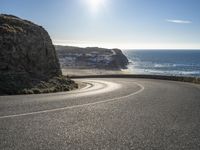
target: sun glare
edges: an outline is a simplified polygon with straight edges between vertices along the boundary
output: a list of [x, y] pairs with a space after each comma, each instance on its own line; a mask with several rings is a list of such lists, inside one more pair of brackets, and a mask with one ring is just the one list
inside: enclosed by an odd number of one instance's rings
[[88, 4], [90, 8], [93, 12], [97, 12], [104, 4], [105, 0], [87, 0]]

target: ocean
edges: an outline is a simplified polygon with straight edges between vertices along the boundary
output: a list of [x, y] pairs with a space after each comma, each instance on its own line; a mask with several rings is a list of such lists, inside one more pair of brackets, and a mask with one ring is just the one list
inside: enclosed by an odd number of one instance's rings
[[127, 57], [129, 59], [130, 63], [128, 67], [129, 71], [133, 73], [134, 74], [141, 74], [162, 75], [181, 76], [185, 76], [200, 77], [200, 50], [148, 50], [124, 50], [123, 52]]

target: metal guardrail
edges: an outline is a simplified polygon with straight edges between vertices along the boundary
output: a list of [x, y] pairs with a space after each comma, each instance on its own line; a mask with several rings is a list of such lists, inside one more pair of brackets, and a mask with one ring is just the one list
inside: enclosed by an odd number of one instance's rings
[[174, 76], [170, 76], [154, 75], [145, 75], [139, 74], [135, 75], [131, 74], [113, 74], [109, 75], [86, 75], [80, 76], [82, 75], [78, 76], [66, 76], [73, 79], [88, 78], [138, 78], [149, 79], [153, 79], [166, 80], [175, 81], [188, 82], [193, 83], [200, 84], [200, 77], [188, 77]]

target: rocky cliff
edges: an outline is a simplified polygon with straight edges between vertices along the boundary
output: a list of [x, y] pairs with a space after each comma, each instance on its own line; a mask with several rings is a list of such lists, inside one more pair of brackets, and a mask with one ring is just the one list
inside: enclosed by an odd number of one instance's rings
[[29, 88], [33, 87], [41, 81], [46, 81], [54, 77], [61, 75], [60, 65], [57, 57], [56, 52], [49, 35], [48, 34], [43, 27], [37, 25], [29, 21], [10, 15], [6, 15], [0, 14], [0, 86], [0, 94], [9, 94], [16, 93], [22, 89]]
[[98, 69], [115, 70], [126, 69], [128, 64], [128, 60], [121, 50], [117, 49], [107, 49], [94, 47], [84, 48], [73, 47], [65, 46], [58, 46], [58, 45], [54, 47], [56, 47], [56, 51], [57, 51], [61, 66], [62, 69], [75, 69], [73, 68], [82, 69], [94, 69], [92, 68]]

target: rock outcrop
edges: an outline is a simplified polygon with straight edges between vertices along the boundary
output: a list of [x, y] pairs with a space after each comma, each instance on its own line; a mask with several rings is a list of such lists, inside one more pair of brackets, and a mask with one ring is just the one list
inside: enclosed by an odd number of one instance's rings
[[83, 48], [64, 46], [58, 46], [57, 44], [56, 49], [60, 62], [62, 70], [63, 69], [99, 69], [112, 70], [116, 70], [127, 69], [128, 61], [128, 60], [121, 50], [117, 49], [108, 49], [93, 47]]
[[21, 89], [29, 87], [33, 87], [36, 84], [42, 80], [45, 81], [57, 76], [61, 75], [61, 71], [59, 62], [57, 57], [56, 52], [49, 35], [48, 34], [43, 27], [37, 25], [29, 21], [21, 19], [17, 17], [10, 15], [6, 15], [0, 14], [0, 94], [5, 94], [3, 93], [10, 94], [15, 93]]

